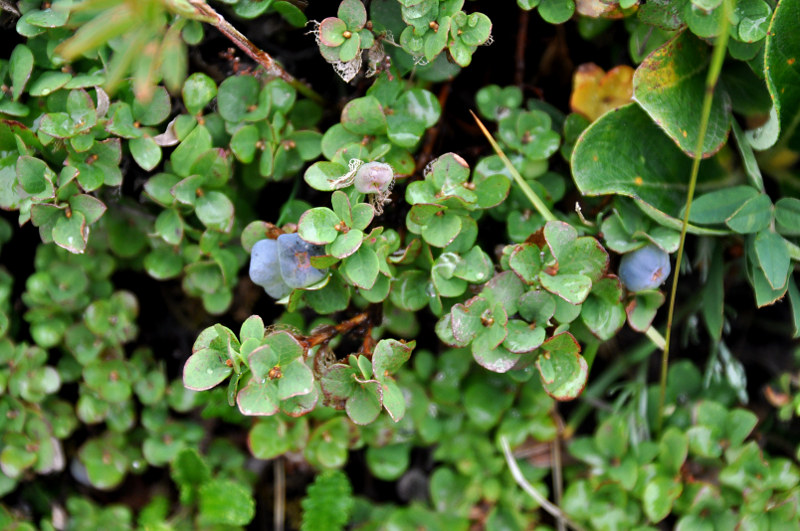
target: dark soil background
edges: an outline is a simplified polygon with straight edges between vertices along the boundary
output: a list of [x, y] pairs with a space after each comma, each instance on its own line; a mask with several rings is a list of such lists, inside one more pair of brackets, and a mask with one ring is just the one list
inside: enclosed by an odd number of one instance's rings
[[[519, 85], [527, 98], [539, 98], [568, 113], [573, 70], [583, 62], [593, 62], [605, 69], [630, 62], [627, 51], [628, 35], [620, 21], [589, 43], [579, 36], [575, 21], [557, 27], [545, 23], [536, 13], [521, 13], [512, 2], [471, 1], [466, 8], [486, 13], [493, 22], [494, 43], [475, 52], [472, 65], [452, 81], [428, 87], [444, 101], [441, 123], [423, 140], [422, 156], [433, 157], [451, 150], [460, 154], [471, 164], [491, 150], [469, 115], [477, 91], [486, 84]], [[117, 288], [135, 292], [140, 304], [140, 335], [136, 344], [152, 346], [157, 356], [166, 360], [169, 378], [178, 378], [198, 332], [217, 321], [236, 330], [245, 317], [256, 312], [268, 323], [281, 312], [243, 273], [230, 313], [220, 317], [206, 316], [197, 300], [189, 299], [182, 291], [179, 281], [157, 282], [144, 273], [128, 269], [117, 272], [113, 279]], [[729, 273], [726, 297], [732, 331], [725, 341], [746, 369], [751, 406], [762, 419], [771, 408], [762, 397], [765, 384], [791, 365], [797, 342], [789, 340], [791, 316], [787, 302], [757, 311], [750, 286], [732, 279], [740, 278], [734, 268]], [[307, 30], [287, 27], [279, 17], [247, 22], [231, 15], [227, 18], [260, 47], [282, 62], [290, 73], [310, 83], [328, 102], [321, 130], [337, 122], [341, 108], [350, 98], [362, 95], [371, 83], [363, 78], [350, 87], [341, 81], [319, 54]], [[26, 278], [32, 271], [35, 250], [40, 241], [37, 229], [29, 224], [15, 231], [12, 241], [3, 246], [0, 261], [14, 277], [14, 310], [21, 315], [26, 311], [20, 300]], [[167, 469], [150, 468], [143, 476], [129, 475], [123, 486], [106, 493], [84, 488], [83, 493], [102, 503], [123, 503], [137, 509], [147, 503], [154, 493], [172, 488]], [[206, 27], [206, 40], [191, 53], [190, 71], [204, 71], [219, 81], [233, 73], [235, 63], [222, 55], [232, 44], [212, 28]], [[356, 492], [377, 501], [407, 502], [395, 484], [376, 480], [369, 475], [362, 450], [351, 454], [347, 470]], [[299, 461], [286, 460], [288, 528], [297, 523], [299, 503], [313, 472]], [[262, 462], [256, 496], [260, 507], [251, 529], [271, 528], [273, 469]], [[291, 192], [292, 182], [272, 183], [260, 194], [257, 211], [261, 219], [274, 221], [285, 197]], [[679, 296], [689, 310], [677, 324], [675, 337], [681, 337], [703, 302], [694, 298], [699, 281], [697, 274], [689, 274], [681, 280]], [[700, 332], [696, 342], [684, 346], [677, 342], [673, 359], [690, 358], [703, 370], [710, 348], [702, 326], [692, 325]], [[774, 438], [765, 443], [774, 454], [791, 454], [800, 432], [796, 426], [771, 426]], [[605, 362], [642, 338], [626, 328], [600, 353], [595, 366], [601, 368]], [[335, 2], [311, 1], [307, 11], [308, 18], [320, 20], [335, 13]], [[206, 424], [244, 445], [245, 430], [218, 422]], [[425, 471], [432, 466], [429, 450], [419, 449], [412, 454], [412, 468]], [[123, 194], [139, 199], [142, 175], [127, 174]], [[505, 230], [487, 230], [483, 223], [480, 230], [486, 250], [506, 242], [487, 239]], [[47, 480], [61, 485], [65, 493], [76, 486], [68, 471]], [[423, 327], [417, 344], [433, 346], [439, 343], [431, 327]], [[568, 176], [569, 167], [558, 157], [553, 157], [553, 169]], [[657, 380], [658, 360], [653, 357], [650, 381]], [[1, 212], [2, 216], [17, 226], [17, 213]], [[573, 195], [565, 199], [562, 209], [567, 211], [577, 198]], [[252, 64], [242, 54], [238, 69]], [[312, 202], [318, 199], [311, 192], [299, 196]], [[731, 239], [729, 253], [736, 253], [737, 242]], [[571, 405], [562, 405], [561, 412], [568, 416]], [[129, 171], [136, 172], [136, 164], [128, 164]], [[419, 321], [434, 322], [431, 315]]]

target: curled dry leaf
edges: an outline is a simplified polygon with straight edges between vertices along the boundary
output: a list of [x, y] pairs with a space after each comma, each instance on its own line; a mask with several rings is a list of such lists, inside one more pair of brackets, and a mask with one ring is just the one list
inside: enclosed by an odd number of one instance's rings
[[174, 129], [174, 125], [178, 117], [176, 117], [168, 124], [164, 133], [154, 136], [153, 139], [156, 143], [158, 145], [163, 147], [168, 146], [173, 146], [178, 144], [179, 140], [176, 134]]
[[593, 18], [600, 18], [619, 19], [625, 16], [618, 3], [612, 3], [601, 0], [576, 0], [575, 4], [576, 10], [581, 15]]

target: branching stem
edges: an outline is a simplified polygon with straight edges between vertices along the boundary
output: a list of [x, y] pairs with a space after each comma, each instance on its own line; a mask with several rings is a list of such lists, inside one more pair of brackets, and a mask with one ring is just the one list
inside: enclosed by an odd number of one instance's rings
[[583, 531], [582, 527], [574, 522], [566, 516], [560, 508], [551, 502], [531, 485], [523, 475], [512, 453], [506, 436], [501, 436], [500, 441], [505, 458], [513, 477], [519, 486], [528, 494], [547, 512], [559, 521], [562, 521], [572, 528], [578, 531]]

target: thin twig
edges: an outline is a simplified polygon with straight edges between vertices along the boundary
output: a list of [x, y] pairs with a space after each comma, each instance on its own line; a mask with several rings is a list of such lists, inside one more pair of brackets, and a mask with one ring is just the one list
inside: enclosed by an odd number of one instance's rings
[[[563, 493], [563, 479], [562, 470], [561, 447], [562, 433], [564, 428], [562, 419], [558, 414], [557, 403], [553, 413], [554, 414], [556, 427], [556, 437], [552, 444], [552, 451], [553, 461], [552, 466], [555, 500], [557, 506], [561, 506]], [[566, 531], [566, 523], [563, 517], [556, 518], [558, 531]]]
[[[428, 130], [425, 137], [425, 141], [422, 148], [419, 153], [415, 170], [415, 174], [421, 171], [433, 157], [433, 151], [440, 132], [443, 121], [441, 120]], [[444, 115], [446, 104], [451, 91], [451, 83], [448, 82], [443, 85], [438, 96], [438, 100], [440, 107], [440, 114]]]
[[519, 468], [509, 446], [506, 436], [501, 436], [500, 441], [503, 452], [511, 473], [514, 479], [520, 487], [534, 499], [548, 513], [558, 520], [562, 520], [569, 526], [578, 531], [583, 531], [584, 528], [567, 517], [560, 508], [551, 502], [534, 488], [526, 479]]
[[321, 104], [324, 103], [324, 98], [304, 83], [299, 81], [290, 74], [266, 52], [259, 48], [227, 21], [224, 17], [202, 0], [190, 0], [191, 4], [205, 20], [211, 19], [210, 23], [216, 27], [238, 47], [265, 69], [269, 75], [279, 77], [288, 83], [303, 95]]
[[514, 81], [516, 86], [522, 88], [524, 84], [525, 62], [525, 54], [527, 43], [527, 33], [529, 21], [529, 11], [525, 10], [522, 10], [519, 17], [519, 21], [515, 57], [515, 74]]
[[663, 424], [670, 344], [676, 296], [680, 270], [684, 249], [690, 214], [698, 176], [700, 163], [702, 159], [705, 138], [711, 111], [715, 89], [726, 53], [728, 37], [727, 22], [731, 9], [730, 0], [723, 0], [723, 14], [720, 20], [720, 34], [716, 40], [710, 63], [705, 85], [705, 91], [701, 113], [697, 144], [695, 150], [687, 195], [686, 208], [683, 216], [680, 243], [676, 259], [670, 297], [665, 338], [661, 364], [659, 403], [656, 429], [656, 433], [660, 433]]
[[0, 9], [9, 12], [18, 17], [22, 16], [19, 11], [10, 1], [4, 0], [0, 0]]
[[321, 344], [325, 344], [338, 335], [342, 335], [347, 333], [358, 326], [365, 324], [368, 320], [369, 316], [369, 312], [363, 312], [347, 320], [336, 325], [325, 325], [316, 330], [312, 331], [311, 335], [300, 338], [302, 343], [305, 343], [306, 348], [309, 349]]
[[273, 461], [274, 483], [274, 531], [283, 531], [285, 520], [285, 464], [282, 457], [278, 457]]

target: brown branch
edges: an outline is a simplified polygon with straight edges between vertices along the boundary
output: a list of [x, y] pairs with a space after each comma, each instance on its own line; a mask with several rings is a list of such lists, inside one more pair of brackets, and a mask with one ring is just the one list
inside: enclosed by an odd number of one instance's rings
[[0, 10], [9, 12], [18, 17], [22, 15], [19, 11], [10, 1], [6, 0], [0, 0]]
[[201, 19], [215, 26], [238, 47], [265, 69], [269, 75], [281, 78], [305, 96], [321, 104], [324, 103], [324, 99], [316, 92], [304, 83], [299, 81], [290, 74], [267, 53], [259, 48], [227, 21], [224, 17], [202, 0], [188, 0]]
[[[436, 124], [427, 131], [424, 144], [418, 156], [414, 173], [416, 174], [424, 168], [432, 158], [434, 148], [441, 128], [442, 120], [440, 119]], [[447, 101], [451, 91], [451, 83], [449, 82], [442, 86], [438, 96], [438, 101], [440, 105], [440, 116], [444, 114]]]
[[311, 335], [303, 337], [299, 336], [296, 338], [304, 345], [307, 350], [319, 345], [325, 344], [338, 335], [346, 334], [355, 328], [368, 322], [369, 316], [369, 312], [364, 312], [336, 325], [329, 325], [323, 326], [313, 331]]
[[274, 509], [273, 524], [274, 531], [283, 531], [285, 522], [286, 488], [285, 479], [285, 466], [283, 457], [281, 455], [273, 461], [274, 495], [273, 505]]
[[515, 59], [515, 75], [514, 82], [516, 86], [522, 88], [524, 83], [525, 61], [525, 54], [527, 43], [527, 33], [529, 22], [529, 11], [522, 10], [520, 14], [519, 20]]

